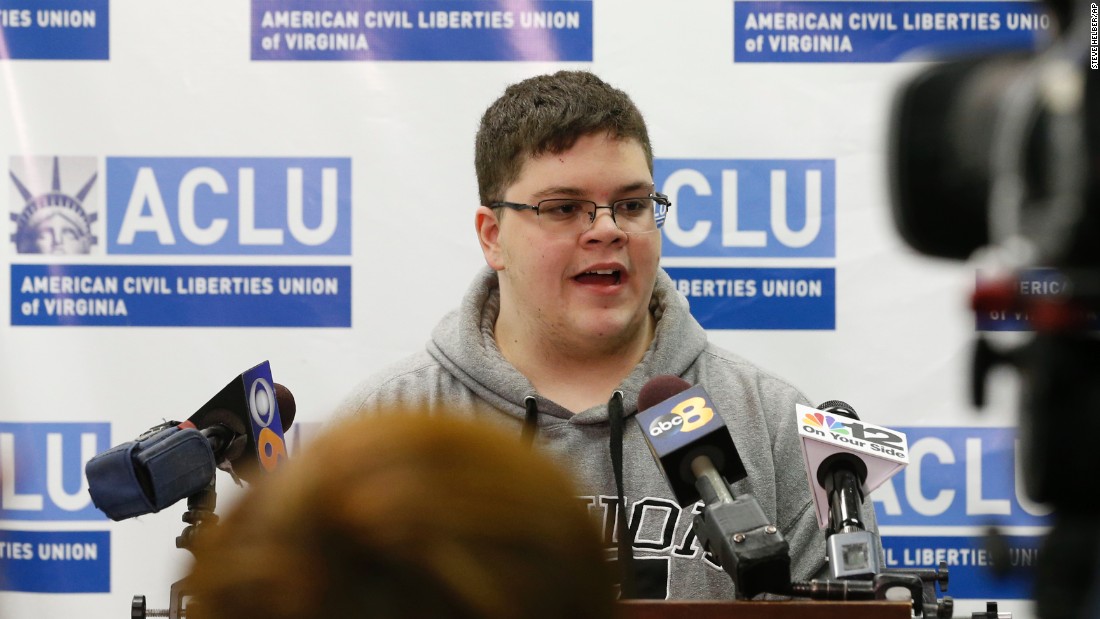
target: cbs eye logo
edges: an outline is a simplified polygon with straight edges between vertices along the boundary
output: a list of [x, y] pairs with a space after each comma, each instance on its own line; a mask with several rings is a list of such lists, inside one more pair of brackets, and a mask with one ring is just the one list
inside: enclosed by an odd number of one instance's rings
[[657, 437], [671, 431], [686, 433], [696, 430], [706, 425], [715, 415], [714, 411], [708, 404], [707, 400], [702, 397], [691, 397], [675, 405], [671, 412], [653, 419], [648, 429], [650, 436]]
[[284, 440], [270, 427], [276, 413], [276, 400], [272, 386], [262, 378], [257, 378], [252, 385], [249, 396], [249, 406], [254, 426], [259, 428], [256, 445], [260, 463], [264, 470], [270, 472], [277, 468], [281, 459], [287, 459], [287, 452]]

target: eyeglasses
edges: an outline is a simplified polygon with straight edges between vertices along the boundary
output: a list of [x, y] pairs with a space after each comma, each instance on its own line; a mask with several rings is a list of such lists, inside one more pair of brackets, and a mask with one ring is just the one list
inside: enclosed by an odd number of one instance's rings
[[496, 202], [489, 204], [491, 208], [505, 207], [517, 210], [533, 210], [537, 215], [540, 227], [559, 234], [580, 234], [586, 231], [593, 225], [598, 209], [608, 209], [614, 222], [620, 230], [628, 234], [643, 234], [656, 232], [663, 226], [668, 210], [672, 205], [667, 196], [657, 191], [648, 196], [616, 200], [609, 205], [599, 205], [593, 201], [568, 198], [557, 198], [541, 200], [536, 205], [508, 202]]

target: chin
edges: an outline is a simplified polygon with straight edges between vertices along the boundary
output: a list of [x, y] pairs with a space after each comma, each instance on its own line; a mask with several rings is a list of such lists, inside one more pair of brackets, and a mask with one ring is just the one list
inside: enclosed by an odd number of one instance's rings
[[608, 342], [628, 341], [645, 327], [623, 317], [618, 317], [614, 319], [607, 319], [590, 321], [582, 325], [578, 325], [578, 332], [584, 334], [588, 338], [597, 339]]

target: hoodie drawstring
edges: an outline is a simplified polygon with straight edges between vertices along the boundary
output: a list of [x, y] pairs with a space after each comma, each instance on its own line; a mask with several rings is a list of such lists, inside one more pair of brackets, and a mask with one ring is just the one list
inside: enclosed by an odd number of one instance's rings
[[[616, 511], [617, 527], [619, 533], [617, 545], [618, 563], [621, 569], [620, 598], [625, 599], [635, 598], [637, 593], [634, 575], [633, 554], [632, 549], [636, 531], [628, 524], [626, 514], [627, 508], [624, 496], [623, 471], [623, 446], [624, 422], [623, 391], [615, 391], [608, 404], [608, 413], [610, 429], [610, 440], [609, 447], [618, 498], [618, 507]], [[538, 409], [536, 396], [530, 395], [525, 397], [525, 418], [520, 440], [526, 445], [532, 444], [538, 429]]]
[[531, 445], [537, 433], [538, 425], [538, 413], [537, 400], [534, 396], [530, 395], [525, 397], [524, 402], [526, 411], [524, 424], [521, 436], [521, 441], [526, 445]]
[[623, 444], [624, 424], [623, 393], [616, 390], [608, 404], [608, 413], [610, 429], [610, 453], [618, 496], [617, 527], [619, 532], [618, 541], [618, 562], [621, 568], [620, 599], [631, 599], [636, 597], [636, 586], [634, 580], [633, 554], [632, 550], [635, 532], [628, 524], [626, 514], [627, 508], [624, 496], [623, 471]]

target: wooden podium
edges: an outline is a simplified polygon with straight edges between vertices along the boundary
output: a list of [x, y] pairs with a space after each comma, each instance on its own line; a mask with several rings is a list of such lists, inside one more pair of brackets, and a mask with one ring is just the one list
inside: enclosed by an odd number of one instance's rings
[[863, 601], [826, 602], [810, 601], [703, 601], [625, 600], [617, 604], [617, 619], [911, 619], [911, 604], [907, 602]]

